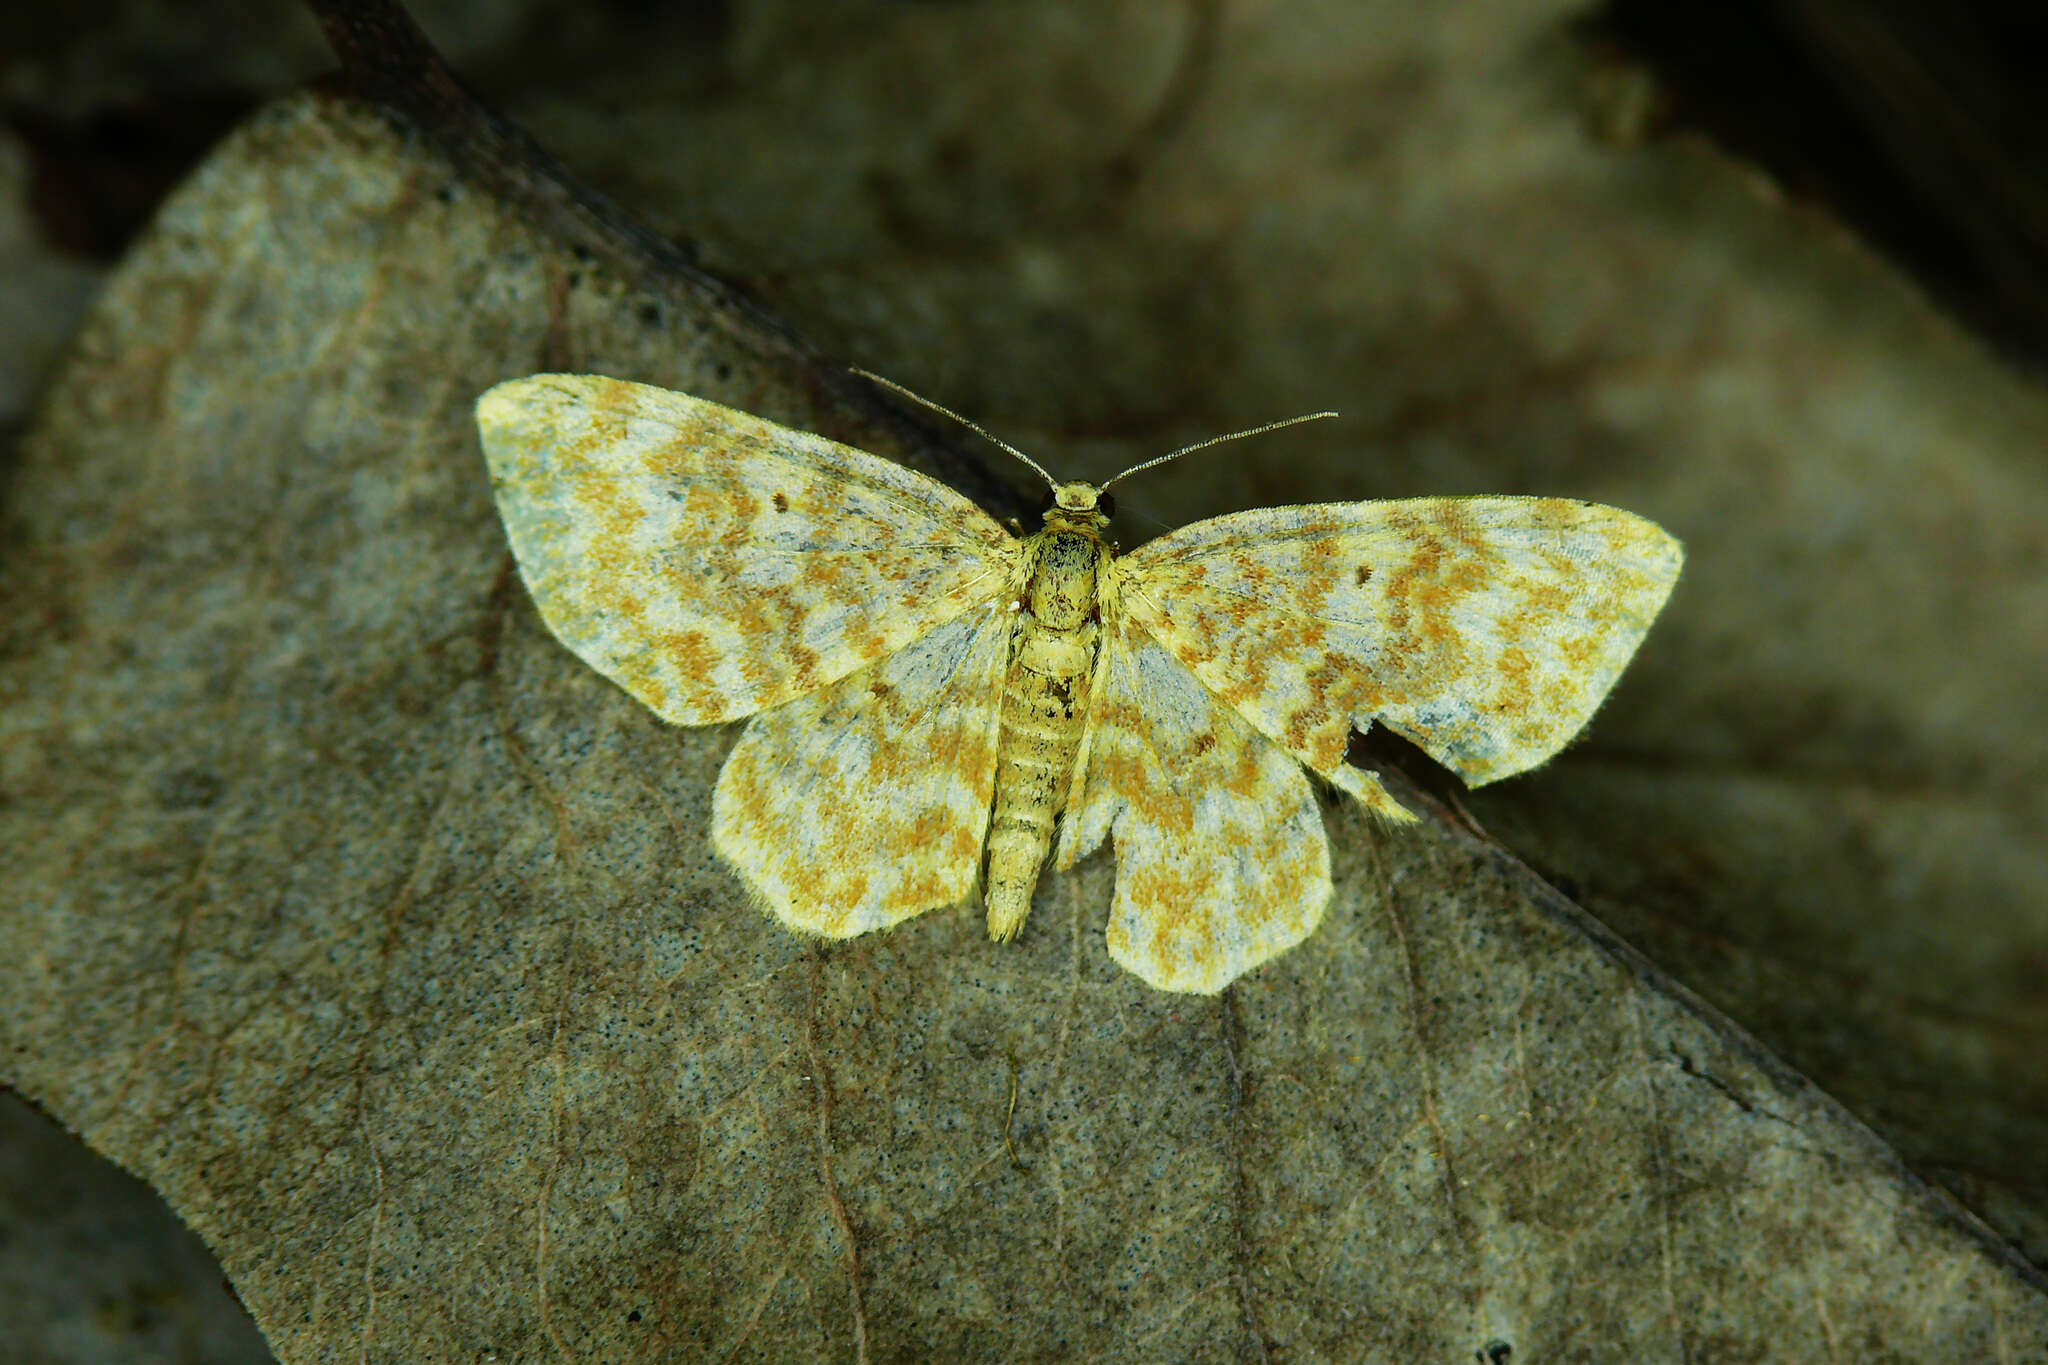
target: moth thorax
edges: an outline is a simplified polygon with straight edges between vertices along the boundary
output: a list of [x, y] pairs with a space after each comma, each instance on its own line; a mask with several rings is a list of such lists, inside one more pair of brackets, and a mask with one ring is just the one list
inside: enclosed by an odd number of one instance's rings
[[1096, 607], [1099, 569], [1105, 550], [1100, 540], [1088, 535], [1049, 529], [1041, 534], [1039, 551], [1027, 591], [1027, 607], [1040, 624], [1059, 630], [1074, 629], [1090, 619]]

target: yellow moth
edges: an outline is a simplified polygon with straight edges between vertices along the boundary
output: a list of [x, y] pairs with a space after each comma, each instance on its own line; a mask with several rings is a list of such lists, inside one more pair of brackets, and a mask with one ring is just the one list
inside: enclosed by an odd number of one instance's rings
[[1652, 522], [1618, 509], [1572, 500], [1517, 497], [1440, 498], [1265, 508], [1198, 522], [1119, 555], [1107, 535], [1106, 484], [1060, 483], [1019, 453], [1054, 489], [1042, 528], [1020, 539], [959, 493], [893, 462], [682, 393], [595, 375], [534, 375], [482, 394], [476, 414], [499, 508], [523, 578], [549, 629], [570, 650], [670, 723], [701, 726], [751, 716], [721, 772], [713, 802], [712, 843], [774, 917], [801, 934], [848, 938], [984, 892], [990, 935], [1000, 941], [1020, 931], [1044, 861], [1064, 870], [1113, 837], [1118, 871], [1106, 938], [1113, 959], [1158, 989], [1211, 993], [1310, 935], [1331, 896], [1328, 846], [1307, 768], [1391, 821], [1414, 818], [1344, 754], [1353, 729], [1388, 725], [1475, 785], [1523, 772], [1550, 757], [1581, 728], [1620, 674], [1669, 594], [1683, 561], [1680, 544]]

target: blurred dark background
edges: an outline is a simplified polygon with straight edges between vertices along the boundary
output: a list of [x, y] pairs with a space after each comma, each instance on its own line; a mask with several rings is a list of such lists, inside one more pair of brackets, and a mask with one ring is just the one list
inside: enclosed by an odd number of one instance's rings
[[[1619, 0], [1588, 12], [1580, 35], [1602, 59], [1630, 76], [1612, 110], [1619, 131], [1633, 137], [1710, 138], [1800, 205], [1827, 216], [1903, 265], [1941, 302], [2018, 362], [2039, 367], [2048, 353], [2048, 6], [1997, 0], [1690, 0]], [[248, 109], [332, 64], [312, 15], [318, 0], [305, 10], [200, 3], [164, 13], [121, 3], [8, 6], [0, 17], [0, 118], [26, 161], [28, 207], [43, 245], [85, 263], [113, 260], [169, 187]], [[466, 76], [485, 90], [540, 88], [609, 49], [605, 34], [637, 29], [651, 54], [713, 48], [730, 24], [730, 5], [709, 0], [469, 5], [443, 0], [414, 7], [415, 16]]]
[[1829, 215], [1910, 270], [1943, 303], [2016, 358], [2038, 367], [2048, 353], [2048, 6], [1985, 0], [1940, 4], [1914, 0], [1734, 0], [1724, 3], [1618, 0], [1588, 22], [1588, 34], [1655, 73], [1647, 124], [1656, 132], [1706, 135], [1765, 174], [1787, 194]]

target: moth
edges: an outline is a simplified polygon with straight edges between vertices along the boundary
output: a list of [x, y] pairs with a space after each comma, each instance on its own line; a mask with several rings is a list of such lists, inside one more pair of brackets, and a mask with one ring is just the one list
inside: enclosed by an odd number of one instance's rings
[[1043, 865], [1066, 869], [1111, 838], [1117, 873], [1106, 938], [1112, 959], [1161, 990], [1212, 993], [1311, 934], [1332, 894], [1328, 848], [1311, 772], [1391, 822], [1415, 818], [1345, 754], [1353, 731], [1387, 725], [1476, 786], [1536, 767], [1580, 730], [1621, 673], [1670, 593], [1683, 561], [1680, 543], [1652, 522], [1617, 508], [1551, 497], [1452, 497], [1263, 508], [1194, 523], [1121, 554], [1109, 536], [1108, 486], [1165, 456], [1102, 483], [1062, 482], [1013, 449], [1051, 488], [1041, 528], [1019, 537], [951, 488], [885, 459], [683, 393], [592, 375], [537, 374], [482, 394], [476, 414], [496, 499], [521, 575], [550, 632], [575, 654], [668, 722], [697, 727], [748, 718], [714, 789], [711, 841], [761, 904], [791, 930], [832, 939], [867, 933], [983, 891], [990, 937], [1004, 941], [1023, 928]]

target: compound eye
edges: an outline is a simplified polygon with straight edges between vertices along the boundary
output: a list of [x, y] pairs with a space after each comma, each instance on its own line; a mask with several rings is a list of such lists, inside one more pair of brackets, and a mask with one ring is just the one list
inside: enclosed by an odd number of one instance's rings
[[1099, 495], [1096, 506], [1101, 515], [1106, 518], [1113, 518], [1116, 513], [1116, 506], [1114, 496], [1105, 492]]
[[1038, 515], [1042, 518], [1051, 513], [1057, 505], [1057, 495], [1055, 490], [1048, 490], [1042, 498], [1037, 509]]

